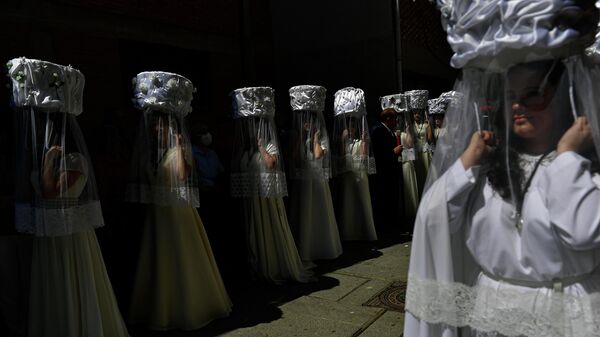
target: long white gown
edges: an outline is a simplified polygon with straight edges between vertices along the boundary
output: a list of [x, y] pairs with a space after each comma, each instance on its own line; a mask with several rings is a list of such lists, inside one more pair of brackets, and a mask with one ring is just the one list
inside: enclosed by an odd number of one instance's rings
[[415, 152], [413, 147], [412, 149], [412, 144], [409, 145], [408, 137], [407, 133], [403, 132], [401, 134], [401, 143], [404, 147], [403, 154], [399, 159], [402, 161], [403, 179], [403, 187], [404, 211], [406, 216], [410, 217], [414, 217], [416, 214], [419, 202], [419, 194], [417, 178], [415, 170]]
[[[466, 171], [459, 158], [432, 186], [425, 195], [418, 212], [410, 263], [404, 335], [413, 337], [460, 336], [470, 333], [475, 336], [487, 336], [486, 332], [498, 332], [494, 336], [508, 336], [553, 337], [600, 336], [600, 177], [590, 172], [590, 161], [573, 152], [567, 152], [557, 156], [552, 154], [542, 161], [525, 196], [522, 213], [524, 222], [521, 232], [515, 225], [512, 205], [501, 198], [492, 188], [476, 166]], [[520, 164], [528, 178], [539, 157], [520, 155]], [[456, 326], [470, 326], [474, 331], [463, 330], [459, 332]]]
[[416, 159], [414, 163], [415, 165], [415, 172], [416, 172], [419, 189], [419, 193], [423, 193], [423, 188], [425, 184], [429, 168], [432, 158], [431, 153], [429, 150], [429, 145], [427, 142], [427, 128], [428, 124], [422, 123], [420, 124], [414, 123], [414, 129], [416, 138], [415, 141], [415, 153]]
[[[297, 249], [290, 229], [285, 208], [282, 197], [268, 197], [255, 196], [244, 198], [243, 207], [246, 236], [249, 250], [251, 267], [258, 277], [274, 283], [282, 283], [289, 280], [304, 282], [310, 281], [311, 273], [304, 266]], [[265, 164], [260, 153], [256, 152], [247, 152], [242, 157], [240, 166], [247, 172], [262, 172]], [[278, 148], [270, 142], [266, 147], [266, 151], [272, 155], [279, 155]]]
[[[290, 197], [290, 223], [299, 253], [303, 261], [309, 261], [321, 259], [333, 259], [339, 257], [342, 253], [342, 246], [335, 216], [331, 194], [328, 181], [321, 172], [323, 167], [322, 162], [323, 158], [315, 159], [311, 151], [304, 154], [305, 162], [305, 176], [301, 178], [292, 180], [292, 187]], [[307, 138], [304, 149], [311, 149], [312, 140]], [[321, 141], [321, 148], [325, 151], [329, 150], [326, 141]]]
[[[232, 305], [220, 274], [202, 221], [195, 208], [188, 205], [164, 205], [150, 204], [146, 210], [146, 218], [141, 243], [139, 259], [132, 295], [129, 319], [132, 324], [142, 324], [154, 330], [167, 330], [172, 329], [195, 330], [203, 327], [215, 319], [228, 316], [231, 311]], [[172, 169], [177, 158], [177, 150], [173, 148], [168, 150], [162, 159], [155, 179], [161, 184], [169, 184], [173, 174]], [[187, 153], [187, 162], [192, 162], [191, 154]]]
[[[87, 336], [92, 337], [129, 337], [128, 332], [121, 315], [106, 269], [94, 229], [90, 229], [65, 235], [35, 237], [33, 241], [28, 333], [30, 337], [54, 336], [69, 337]], [[82, 172], [75, 182], [64, 192], [63, 197], [76, 199], [80, 196], [86, 185], [88, 177]]]
[[[377, 240], [377, 236], [374, 223], [367, 172], [367, 168], [359, 168], [354, 170], [350, 170], [341, 174], [337, 179], [337, 200], [335, 210], [339, 228], [340, 235], [342, 240], [367, 240], [372, 241]], [[358, 140], [354, 140], [346, 147], [346, 160], [350, 162], [347, 166], [355, 165], [360, 162], [360, 149], [362, 141]]]

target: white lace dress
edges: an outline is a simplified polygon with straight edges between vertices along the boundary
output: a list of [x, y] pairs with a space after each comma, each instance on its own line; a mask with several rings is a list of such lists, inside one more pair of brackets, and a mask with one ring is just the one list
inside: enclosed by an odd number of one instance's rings
[[[533, 177], [522, 207], [523, 226], [520, 231], [515, 224], [514, 207], [499, 196], [479, 173], [477, 167], [465, 170], [460, 159], [432, 185], [423, 198], [417, 218], [411, 255], [404, 335], [414, 337], [437, 336], [511, 336], [552, 337], [600, 336], [600, 176], [591, 173], [588, 160], [571, 151], [558, 156], [551, 154], [543, 160]], [[539, 157], [522, 155], [520, 163], [528, 178]]]

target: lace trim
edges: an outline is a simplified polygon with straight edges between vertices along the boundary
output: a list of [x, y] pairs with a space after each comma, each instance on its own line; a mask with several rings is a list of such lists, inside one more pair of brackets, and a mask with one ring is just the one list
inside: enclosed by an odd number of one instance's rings
[[200, 204], [199, 199], [199, 190], [195, 187], [161, 187], [149, 185], [143, 185], [131, 184], [127, 186], [125, 200], [132, 202], [136, 202], [146, 204], [154, 204], [164, 206], [189, 206], [197, 208]]
[[268, 173], [265, 172], [261, 173], [231, 173], [231, 195], [234, 197], [251, 197], [255, 196], [266, 197], [281, 197], [288, 196], [285, 173], [277, 172]]
[[566, 294], [545, 288], [535, 291], [520, 291], [514, 288], [502, 287], [491, 288], [483, 286], [468, 286], [462, 283], [433, 281], [410, 273], [406, 297], [406, 309], [421, 320], [432, 323], [441, 323], [458, 327], [469, 326], [477, 331], [488, 332], [496, 332], [506, 336], [551, 337], [582, 337], [600, 337], [600, 293], [594, 293], [578, 296]]
[[339, 157], [335, 158], [334, 162], [338, 164], [334, 166], [334, 175], [338, 175], [346, 172], [353, 171], [357, 173], [365, 173], [369, 175], [376, 174], [376, 168], [375, 159], [372, 157], [357, 157], [348, 155], [350, 156]]
[[104, 224], [100, 202], [95, 201], [66, 208], [49, 208], [30, 205], [32, 204], [15, 204], [15, 222], [17, 231], [23, 233], [34, 234], [37, 236], [62, 236], [85, 231], [103, 226]]

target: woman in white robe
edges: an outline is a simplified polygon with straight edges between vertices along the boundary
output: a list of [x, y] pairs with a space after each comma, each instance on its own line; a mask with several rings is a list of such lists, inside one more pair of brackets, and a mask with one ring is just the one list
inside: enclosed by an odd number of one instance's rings
[[332, 157], [333, 155], [336, 192], [334, 203], [340, 234], [342, 240], [377, 240], [377, 234], [375, 228], [369, 187], [368, 174], [375, 174], [375, 162], [371, 145], [366, 117], [364, 93], [361, 89], [348, 87], [337, 91], [335, 95], [334, 110], [335, 108]]
[[12, 84], [12, 103], [15, 108], [17, 145], [15, 183], [16, 187], [15, 224], [19, 232], [33, 234], [29, 302], [28, 337], [58, 336], [65, 337], [129, 337], [117, 303], [94, 229], [105, 225], [91, 161], [84, 138], [75, 117], [83, 112], [84, 74], [72, 67], [22, 57], [8, 62], [8, 71]]
[[322, 112], [325, 105], [325, 88], [320, 86], [303, 85], [290, 88], [290, 103], [292, 107], [292, 132], [290, 170], [291, 174], [292, 186], [290, 193], [290, 215], [289, 219], [299, 253], [303, 261], [309, 261], [323, 259], [335, 259], [343, 253], [330, 190], [328, 182], [331, 175], [331, 168], [329, 139]]
[[[569, 103], [567, 78], [584, 72], [570, 70], [569, 75], [560, 60], [520, 64], [509, 69], [505, 78], [490, 76], [495, 79], [483, 84], [495, 84], [504, 80], [501, 91], [506, 93], [506, 112], [497, 116], [495, 131], [507, 130], [505, 135], [484, 130], [474, 132], [465, 151], [426, 191], [418, 212], [411, 255], [404, 336], [551, 336], [599, 336], [600, 309], [600, 177], [592, 169], [588, 158], [592, 144], [591, 129], [585, 116], [574, 118]], [[471, 79], [468, 74], [465, 83], [476, 83]]]

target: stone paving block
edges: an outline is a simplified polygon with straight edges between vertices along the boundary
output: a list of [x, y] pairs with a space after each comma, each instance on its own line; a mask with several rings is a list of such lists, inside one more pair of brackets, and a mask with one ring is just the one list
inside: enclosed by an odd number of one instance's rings
[[307, 296], [303, 296], [292, 302], [289, 302], [279, 307], [285, 317], [291, 317], [298, 314], [311, 317], [325, 319], [342, 323], [350, 324], [359, 327], [373, 319], [377, 315], [384, 311], [384, 309], [373, 307], [368, 307], [349, 305], [344, 304]]
[[363, 284], [369, 281], [368, 279], [347, 275], [332, 273], [322, 275], [324, 276], [338, 280], [339, 283], [340, 284], [332, 288], [314, 292], [309, 295], [309, 296], [317, 298], [324, 299], [332, 301], [337, 301], [346, 296], [352, 292]]
[[285, 315], [281, 318], [273, 322], [260, 324], [254, 328], [269, 337], [333, 337], [348, 337], [352, 336], [360, 330], [361, 326], [344, 322], [321, 318], [309, 315], [295, 313], [293, 314]]
[[359, 277], [390, 281], [407, 279], [408, 264], [410, 249], [410, 245], [406, 244], [399, 244], [394, 246], [381, 249], [383, 255], [375, 259], [368, 260], [343, 268], [336, 270], [336, 273]]
[[256, 328], [252, 327], [248, 328], [242, 328], [222, 334], [217, 335], [220, 337], [270, 337], [264, 332], [258, 331]]
[[352, 266], [337, 270], [336, 273], [341, 274], [358, 277], [369, 278], [378, 280], [391, 281], [403, 278], [397, 268], [387, 268], [379, 264], [374, 264], [363, 262], [365, 263], [356, 264]]
[[348, 305], [360, 306], [364, 303], [370, 299], [375, 295], [387, 287], [391, 283], [387, 281], [377, 280], [369, 280], [369, 281], [361, 285], [338, 302], [340, 303]]
[[362, 337], [398, 337], [402, 335], [404, 314], [375, 307], [366, 307], [361, 305], [387, 287], [392, 281], [401, 280], [406, 280], [410, 249], [410, 244], [403, 243], [381, 249], [382, 255], [376, 258], [362, 261], [351, 266], [344, 267], [323, 276], [336, 279], [340, 284], [330, 289], [320, 290], [281, 305], [277, 308], [283, 313], [280, 318], [271, 322], [258, 324], [254, 326], [241, 328], [219, 335], [226, 337]]
[[358, 335], [358, 337], [398, 337], [402, 336], [403, 331], [404, 319], [404, 313], [392, 311], [386, 311], [383, 315], [374, 322], [363, 332]]

